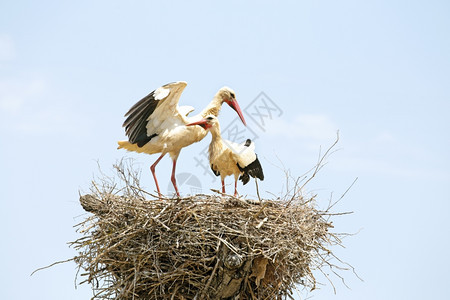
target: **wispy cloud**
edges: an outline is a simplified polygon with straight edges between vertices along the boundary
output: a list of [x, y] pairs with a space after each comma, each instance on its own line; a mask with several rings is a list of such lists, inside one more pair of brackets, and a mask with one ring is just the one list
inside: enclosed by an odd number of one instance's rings
[[32, 79], [8, 79], [0, 81], [0, 111], [7, 113], [16, 113], [23, 109], [26, 104], [30, 105], [30, 102], [33, 102], [44, 94], [46, 87], [45, 80], [38, 78]]
[[298, 138], [310, 139], [318, 141], [329, 140], [335, 138], [338, 127], [327, 115], [321, 114], [300, 114], [294, 120], [278, 119], [273, 120], [270, 127], [268, 127], [267, 134], [270, 135], [274, 135], [291, 139]]
[[394, 134], [388, 131], [380, 131], [374, 135], [359, 139], [348, 140], [342, 145], [344, 149], [340, 152], [339, 159], [332, 164], [337, 170], [353, 172], [357, 176], [364, 174], [382, 176], [388, 178], [411, 179], [418, 179], [433, 178], [436, 180], [442, 180], [450, 177], [450, 173], [434, 166], [428, 162], [432, 161], [430, 150]]
[[37, 77], [29, 78], [20, 77], [12, 79], [0, 80], [0, 121], [1, 129], [9, 131], [15, 131], [21, 134], [42, 135], [65, 132], [73, 134], [74, 126], [79, 127], [88, 122], [82, 118], [84, 116], [75, 110], [72, 101], [65, 98], [63, 102], [57, 95], [58, 93], [52, 88], [50, 83], [43, 77], [35, 76]]
[[8, 61], [14, 59], [16, 55], [16, 52], [14, 43], [11, 37], [5, 34], [0, 34], [0, 61]]
[[[44, 77], [37, 74], [31, 75], [25, 72], [20, 72], [12, 76], [5, 77], [6, 74], [1, 74], [0, 81], [0, 125], [2, 130], [13, 131], [23, 134], [27, 134], [40, 135], [67, 130], [67, 124], [73, 114], [68, 107], [68, 103], [62, 103], [50, 85], [48, 80]], [[0, 33], [0, 64], [13, 60], [17, 56], [15, 44], [13, 38], [9, 35]]]
[[[430, 155], [425, 148], [410, 142], [388, 130], [373, 131], [364, 136], [353, 137], [341, 130], [340, 133], [341, 139], [336, 148], [341, 149], [336, 156], [330, 157], [328, 167], [340, 171], [350, 172], [356, 176], [363, 176], [380, 175], [389, 178], [434, 178], [438, 179], [449, 178], [449, 172], [442, 172], [425, 163], [420, 162], [428, 160]], [[302, 114], [290, 120], [284, 119], [275, 119], [268, 128], [266, 138], [270, 141], [270, 145], [277, 145], [276, 152], [281, 155], [295, 157], [297, 162], [311, 159], [317, 157], [319, 149], [324, 150], [327, 146], [331, 145], [336, 137], [336, 133], [339, 128], [338, 124], [328, 116], [323, 114]]]

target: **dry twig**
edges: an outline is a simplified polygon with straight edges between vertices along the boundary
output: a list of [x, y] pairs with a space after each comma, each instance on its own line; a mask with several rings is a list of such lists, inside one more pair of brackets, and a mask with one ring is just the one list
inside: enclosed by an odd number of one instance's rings
[[[317, 285], [312, 270], [331, 267], [334, 271], [340, 269], [329, 261], [335, 257], [328, 247], [341, 244], [338, 234], [330, 233], [331, 223], [327, 219], [331, 212], [317, 210], [313, 199], [305, 199], [297, 193], [298, 181], [294, 188], [294, 196], [279, 201], [263, 200], [260, 205], [249, 204], [224, 195], [198, 195], [178, 200], [170, 199], [147, 200], [148, 193], [139, 187], [138, 173], [118, 163], [115, 167], [119, 175], [119, 183], [109, 176], [100, 182], [93, 182], [91, 193], [80, 197], [81, 204], [85, 210], [94, 214], [76, 226], [82, 237], [70, 244], [80, 253], [74, 259], [78, 266], [86, 272], [80, 275], [93, 286], [94, 299], [197, 299], [225, 299], [238, 296], [242, 299], [289, 299], [298, 284], [312, 290]], [[263, 261], [267, 264], [257, 269], [256, 261]]]

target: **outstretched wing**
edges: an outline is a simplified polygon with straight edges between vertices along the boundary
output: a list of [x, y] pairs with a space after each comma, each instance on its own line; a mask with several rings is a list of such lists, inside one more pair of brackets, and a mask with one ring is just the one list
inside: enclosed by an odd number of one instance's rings
[[136, 143], [139, 147], [143, 146], [159, 133], [157, 128], [164, 122], [165, 118], [179, 116], [178, 109], [178, 105], [179, 99], [183, 91], [187, 84], [186, 82], [181, 81], [179, 82], [169, 83], [153, 91], [132, 106], [125, 115], [127, 118], [123, 124], [130, 143], [134, 144]]
[[183, 116], [188, 116], [189, 114], [190, 113], [195, 110], [195, 108], [191, 106], [178, 106], [178, 112]]

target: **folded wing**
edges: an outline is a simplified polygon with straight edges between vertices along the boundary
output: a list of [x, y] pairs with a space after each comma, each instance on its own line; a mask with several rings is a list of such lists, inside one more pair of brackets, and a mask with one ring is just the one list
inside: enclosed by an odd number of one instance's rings
[[237, 165], [240, 171], [244, 173], [238, 178], [242, 181], [244, 185], [249, 181], [249, 177], [257, 178], [264, 181], [264, 176], [261, 164], [260, 163], [255, 152], [254, 153], [255, 146], [253, 142], [248, 138], [245, 143], [241, 144], [233, 143], [235, 142], [225, 141], [225, 144], [232, 150], [233, 156], [237, 162]]

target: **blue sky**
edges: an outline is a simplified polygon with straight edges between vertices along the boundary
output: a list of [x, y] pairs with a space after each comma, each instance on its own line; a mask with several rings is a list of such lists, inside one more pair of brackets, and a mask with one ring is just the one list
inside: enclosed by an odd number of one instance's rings
[[[68, 263], [28, 276], [36, 268], [76, 255], [66, 243], [79, 237], [72, 227], [86, 217], [78, 202], [78, 190], [88, 190], [90, 181], [98, 173], [97, 161], [107, 173], [119, 158], [132, 157], [143, 171], [142, 181], [148, 190], [155, 188], [148, 168], [157, 157], [116, 151], [116, 141], [125, 138], [122, 127], [123, 115], [131, 105], [155, 88], [169, 82], [183, 80], [189, 83], [179, 103], [202, 109], [221, 86], [228, 85], [235, 90], [241, 108], [246, 108], [249, 127], [245, 134], [255, 136], [256, 148], [267, 178], [260, 185], [263, 196], [279, 195], [285, 189], [284, 168], [294, 177], [302, 175], [315, 164], [319, 151], [332, 144], [339, 129], [340, 135], [339, 149], [304, 192], [318, 194], [319, 206], [325, 207], [331, 194], [336, 198], [358, 177], [358, 181], [336, 207], [336, 211], [354, 211], [352, 215], [335, 218], [335, 232], [360, 232], [344, 240], [345, 249], [335, 248], [337, 255], [353, 265], [365, 282], [360, 281], [350, 272], [343, 273], [350, 290], [335, 279], [337, 295], [323, 277], [317, 276], [325, 285], [315, 292], [300, 297], [312, 296], [316, 299], [446, 299], [450, 263], [446, 254], [450, 244], [450, 228], [447, 222], [450, 199], [447, 189], [450, 182], [449, 136], [450, 88], [450, 4], [446, 1], [284, 1], [280, 3], [264, 1], [229, 1], [225, 3], [194, 1], [6, 1], [0, 2], [0, 131], [2, 138], [0, 152], [2, 192], [0, 219], [4, 241], [1, 250], [3, 299], [86, 299], [91, 295], [89, 286], [74, 288], [75, 264]], [[204, 191], [220, 186], [195, 163], [210, 140], [209, 135], [205, 140], [182, 151], [176, 173], [188, 173], [198, 178]], [[280, 109], [260, 127], [248, 117], [259, 104], [261, 91]], [[169, 185], [171, 161], [166, 157], [158, 166], [157, 173], [162, 189]], [[232, 124], [237, 115], [225, 106], [220, 116], [222, 128]], [[253, 182], [237, 189], [243, 194], [255, 195]]]

